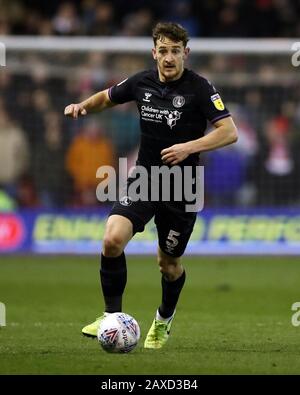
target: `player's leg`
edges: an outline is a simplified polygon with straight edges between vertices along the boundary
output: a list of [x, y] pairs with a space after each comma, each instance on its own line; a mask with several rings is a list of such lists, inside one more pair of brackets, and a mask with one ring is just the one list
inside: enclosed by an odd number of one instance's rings
[[161, 280], [162, 292], [162, 300], [155, 317], [146, 337], [144, 345], [145, 348], [150, 348], [157, 349], [162, 347], [167, 342], [175, 312], [176, 307], [180, 294], [185, 282], [185, 272], [180, 260], [180, 257], [173, 257], [164, 253], [159, 246], [158, 253], [158, 262], [160, 270], [162, 274]]
[[158, 262], [160, 271], [162, 275], [161, 279], [162, 293], [162, 300], [157, 312], [157, 318], [163, 320], [168, 320], [173, 317], [178, 300], [185, 281], [185, 271], [181, 263], [181, 257], [173, 257], [164, 253], [159, 246], [158, 251]]
[[82, 329], [82, 333], [87, 336], [96, 337], [98, 328], [101, 321], [107, 314], [115, 312], [122, 311], [122, 298], [126, 284], [127, 278], [126, 258], [124, 252], [124, 248], [135, 233], [143, 231], [146, 223], [154, 216], [153, 205], [149, 202], [133, 202], [127, 199], [126, 203], [118, 201], [114, 204], [106, 225], [103, 241], [103, 245], [101, 257], [100, 276], [101, 286], [105, 304], [105, 310], [104, 314], [91, 324]]
[[185, 271], [181, 263], [180, 258], [183, 254], [193, 229], [196, 218], [196, 214], [192, 213], [179, 213], [170, 206], [158, 213], [155, 217], [155, 222], [157, 227], [159, 240], [158, 259], [159, 268], [162, 275], [161, 279], [162, 293], [162, 300], [151, 327], [148, 332], [144, 345], [145, 348], [161, 348], [167, 341], [169, 337], [171, 325], [174, 318], [176, 306], [185, 282]]
[[121, 215], [112, 215], [108, 217], [105, 229], [101, 256], [100, 277], [101, 286], [105, 304], [105, 310], [102, 316], [96, 319], [93, 323], [86, 326], [82, 329], [82, 333], [86, 336], [91, 337], [96, 337], [98, 328], [101, 321], [107, 314], [120, 311], [122, 310], [122, 297], [126, 285], [127, 277], [126, 259], [125, 258], [124, 249], [127, 244], [133, 235], [133, 224], [129, 219]]
[[122, 311], [122, 298], [127, 279], [127, 273], [126, 260], [124, 252], [125, 247], [133, 235], [133, 224], [129, 219], [123, 216], [117, 214], [109, 216], [106, 224], [102, 248], [100, 274], [101, 286], [105, 304], [105, 312], [110, 313]]

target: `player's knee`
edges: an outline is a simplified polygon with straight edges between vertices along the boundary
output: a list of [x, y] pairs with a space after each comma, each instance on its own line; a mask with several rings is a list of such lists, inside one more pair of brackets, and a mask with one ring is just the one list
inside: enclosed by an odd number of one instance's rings
[[108, 257], [116, 257], [120, 255], [123, 251], [123, 244], [124, 244], [122, 239], [119, 235], [115, 234], [109, 234], [105, 236], [103, 240], [103, 254]]

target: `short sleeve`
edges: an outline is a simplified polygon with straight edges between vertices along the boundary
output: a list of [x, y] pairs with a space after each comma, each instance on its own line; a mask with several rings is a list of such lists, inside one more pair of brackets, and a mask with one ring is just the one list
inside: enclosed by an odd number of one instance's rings
[[132, 76], [109, 88], [109, 95], [110, 99], [113, 103], [120, 104], [128, 102], [135, 100], [136, 85], [140, 78], [140, 73], [139, 73]]
[[221, 96], [214, 86], [206, 79], [201, 77], [199, 81], [198, 97], [200, 109], [204, 116], [212, 123], [213, 123], [223, 118], [231, 116], [230, 112], [228, 110], [225, 106], [222, 100]]

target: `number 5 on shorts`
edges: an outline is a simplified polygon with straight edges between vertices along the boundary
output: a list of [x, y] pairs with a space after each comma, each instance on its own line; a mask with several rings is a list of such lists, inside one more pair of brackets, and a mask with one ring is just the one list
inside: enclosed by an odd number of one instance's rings
[[172, 253], [174, 248], [178, 245], [179, 242], [177, 238], [180, 234], [180, 233], [173, 230], [170, 230], [167, 238], [166, 245], [167, 250]]

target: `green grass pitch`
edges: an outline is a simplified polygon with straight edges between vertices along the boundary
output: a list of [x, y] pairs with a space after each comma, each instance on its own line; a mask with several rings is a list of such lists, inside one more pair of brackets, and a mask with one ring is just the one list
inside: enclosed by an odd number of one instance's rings
[[102, 313], [103, 306], [99, 282], [99, 266], [98, 257], [65, 257], [20, 256], [8, 257], [0, 256], [0, 301], [5, 303], [7, 326], [0, 329], [0, 374], [157, 374], [300, 374], [300, 328], [291, 325], [292, 304], [300, 300], [300, 262], [297, 258], [186, 257], [183, 261], [186, 267], [187, 279], [178, 307], [168, 344], [162, 350], [147, 350], [143, 348], [143, 342], [161, 297], [159, 272], [154, 257], [128, 257], [128, 280], [122, 309], [136, 318], [141, 326], [141, 340], [134, 352], [127, 354], [108, 354], [101, 350], [96, 340], [82, 337], [81, 328]]

